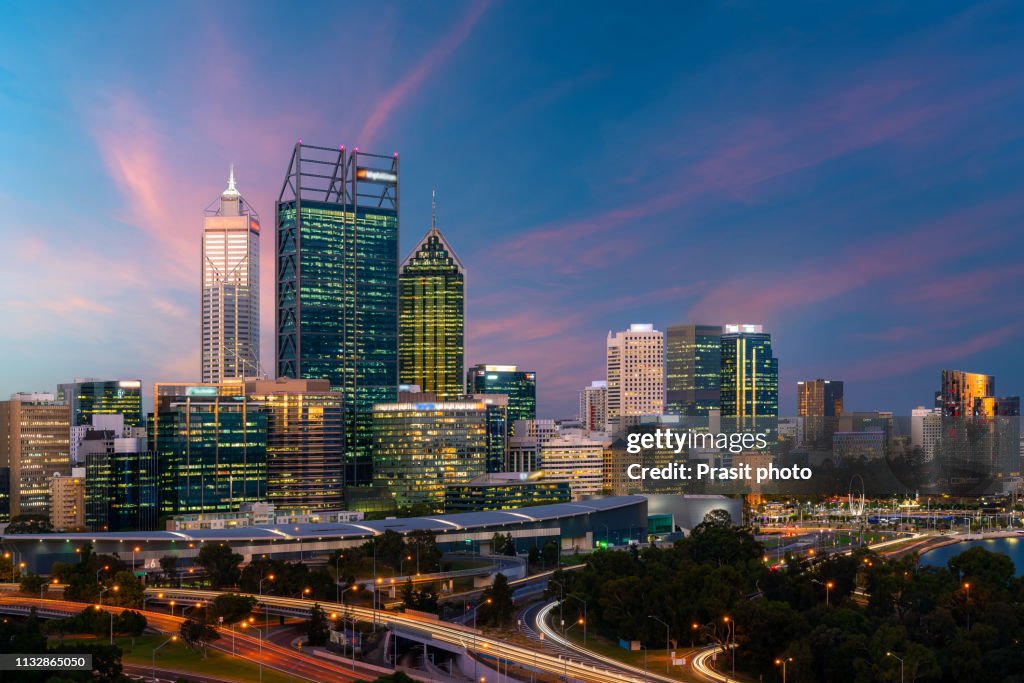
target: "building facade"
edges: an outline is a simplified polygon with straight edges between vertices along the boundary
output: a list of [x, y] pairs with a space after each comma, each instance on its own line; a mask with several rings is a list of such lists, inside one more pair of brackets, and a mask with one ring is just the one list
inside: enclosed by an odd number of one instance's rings
[[467, 371], [467, 394], [504, 394], [508, 396], [508, 411], [510, 424], [514, 426], [510, 431], [511, 435], [516, 435], [514, 425], [517, 420], [531, 420], [536, 418], [536, 390], [537, 380], [535, 372], [520, 370], [516, 365], [502, 365], [478, 364]]
[[65, 476], [55, 472], [50, 481], [50, 495], [51, 501], [49, 517], [51, 525], [55, 531], [80, 531], [85, 529], [85, 481], [86, 473], [84, 468], [73, 468], [70, 475]]
[[114, 431], [95, 429], [87, 432], [80, 447], [80, 455], [85, 465], [85, 523], [88, 528], [97, 531], [148, 531], [157, 529], [159, 516], [158, 481], [159, 470], [156, 452], [148, 448], [145, 428], [136, 428], [128, 436]]
[[506, 510], [541, 505], [570, 502], [571, 498], [571, 489], [567, 482], [546, 481], [541, 471], [531, 474], [515, 472], [484, 475], [465, 484], [448, 486], [446, 490], [444, 508], [446, 513], [467, 512], [480, 512], [494, 510]]
[[234, 171], [232, 165], [227, 188], [206, 210], [203, 225], [201, 260], [201, 375], [203, 383], [217, 383], [227, 379], [252, 377], [260, 375], [260, 319], [259, 300], [260, 222], [258, 214], [243, 198], [235, 186]]
[[344, 503], [344, 422], [342, 393], [332, 391], [328, 380], [305, 380], [281, 378], [277, 380], [246, 381], [245, 391], [251, 400], [263, 406], [267, 416], [267, 501], [280, 510], [299, 509], [341, 509]]
[[843, 381], [818, 379], [797, 382], [797, 397], [798, 415], [802, 423], [802, 445], [822, 450], [831, 447], [831, 435], [835, 432], [838, 417], [843, 413]]
[[583, 428], [588, 431], [605, 431], [607, 427], [607, 381], [593, 381], [589, 387], [585, 387], [580, 393], [580, 400], [579, 419]]
[[329, 380], [332, 389], [343, 394], [346, 485], [368, 485], [372, 480], [372, 411], [375, 404], [395, 401], [398, 383], [398, 288], [399, 188], [398, 157], [305, 145], [300, 142], [294, 149], [285, 182], [276, 205], [276, 352], [278, 377]]
[[743, 430], [773, 430], [772, 425], [778, 417], [778, 362], [773, 353], [771, 335], [764, 332], [761, 325], [738, 324], [724, 326], [721, 344], [721, 376], [720, 385], [722, 426], [730, 429]]
[[668, 326], [666, 337], [666, 413], [686, 416], [706, 417], [711, 409], [720, 408], [721, 346], [722, 327], [718, 325], [681, 324]]
[[399, 276], [399, 374], [401, 384], [418, 385], [423, 392], [434, 393], [441, 402], [454, 399], [463, 394], [465, 304], [465, 268], [445, 238], [437, 228], [435, 210], [431, 228], [402, 264]]
[[267, 494], [267, 415], [262, 405], [248, 399], [243, 382], [235, 381], [218, 384], [202, 384], [158, 383], [154, 385], [154, 411], [149, 432], [149, 449], [156, 452], [159, 464], [159, 502], [161, 516], [205, 512], [227, 512], [237, 510], [242, 503], [264, 501]]
[[588, 496], [601, 495], [604, 479], [603, 465], [605, 448], [611, 443], [611, 439], [597, 439], [581, 432], [576, 433], [565, 433], [549, 440], [540, 447], [540, 468], [543, 472], [544, 480], [550, 482], [564, 482], [569, 484], [573, 500]]
[[0, 401], [0, 467], [10, 468], [9, 505], [11, 518], [23, 515], [34, 515], [49, 519], [51, 499], [50, 483], [54, 474], [66, 477], [71, 475], [70, 452], [70, 407], [66, 404], [55, 401], [53, 394], [15, 394], [9, 401]]
[[486, 473], [488, 454], [488, 405], [481, 401], [463, 400], [451, 402], [379, 404], [373, 408], [374, 460], [374, 487], [386, 490], [396, 508], [425, 504], [438, 511], [443, 508], [446, 487], [465, 484]]
[[145, 425], [142, 413], [141, 381], [137, 379], [106, 380], [88, 378], [58, 385], [56, 400], [69, 404], [71, 427], [91, 426], [95, 415], [122, 415], [124, 426], [137, 427]]
[[623, 428], [643, 415], [661, 415], [665, 408], [665, 362], [664, 333], [655, 330], [651, 324], [632, 324], [629, 330], [608, 334], [606, 364], [607, 392], [607, 420], [609, 429], [614, 430]]

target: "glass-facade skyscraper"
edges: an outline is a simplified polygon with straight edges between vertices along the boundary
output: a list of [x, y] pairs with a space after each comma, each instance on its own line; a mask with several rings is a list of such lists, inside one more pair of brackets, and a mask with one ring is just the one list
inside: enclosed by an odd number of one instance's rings
[[154, 406], [149, 433], [149, 449], [156, 452], [159, 464], [160, 515], [237, 511], [242, 503], [265, 501], [267, 493], [267, 416], [262, 405], [249, 400], [240, 381], [216, 384], [159, 384], [154, 385]]
[[260, 223], [258, 214], [242, 197], [235, 186], [233, 165], [226, 190], [205, 210], [201, 260], [201, 376], [204, 383], [216, 383], [226, 379], [252, 377], [260, 375], [259, 262]]
[[666, 338], [666, 413], [684, 416], [695, 416], [706, 417], [711, 409], [720, 408], [721, 350], [722, 327], [718, 325], [681, 324], [668, 326]]
[[368, 485], [372, 480], [371, 412], [374, 404], [396, 400], [398, 380], [398, 278], [399, 200], [398, 157], [300, 144], [296, 144], [276, 210], [276, 353], [278, 377], [328, 380], [332, 389], [342, 393], [344, 416], [345, 484]]
[[720, 385], [722, 426], [743, 430], [775, 431], [778, 414], [778, 360], [774, 357], [770, 333], [764, 333], [762, 325], [725, 325], [721, 339], [721, 372]]
[[80, 454], [85, 464], [85, 521], [88, 528], [95, 531], [149, 531], [158, 529], [158, 470], [157, 453], [148, 449], [146, 436], [120, 437], [115, 431], [93, 430], [87, 433], [80, 449]]
[[[524, 371], [513, 365], [499, 365], [479, 364], [467, 370], [467, 394], [504, 394], [508, 396], [508, 423], [513, 426], [516, 420], [532, 420], [536, 418], [536, 372]], [[510, 436], [514, 435], [514, 428], [509, 430]]]
[[88, 378], [58, 385], [57, 400], [70, 406], [71, 427], [90, 426], [94, 415], [120, 414], [124, 416], [124, 426], [129, 427], [145, 426], [142, 415], [141, 381], [136, 379], [130, 380], [103, 380]]
[[399, 326], [400, 380], [402, 384], [419, 385], [422, 391], [435, 394], [442, 401], [456, 398], [463, 393], [464, 344], [465, 268], [437, 227], [435, 210], [431, 228], [403, 263], [399, 277]]

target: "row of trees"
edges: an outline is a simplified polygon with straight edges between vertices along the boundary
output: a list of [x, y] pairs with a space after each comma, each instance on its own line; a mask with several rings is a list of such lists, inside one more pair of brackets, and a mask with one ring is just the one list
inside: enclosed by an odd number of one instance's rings
[[122, 650], [118, 647], [101, 641], [84, 641], [49, 643], [43, 623], [33, 610], [25, 620], [5, 619], [0, 622], [0, 653], [5, 654], [88, 655], [94, 657], [92, 670], [77, 671], [65, 670], [56, 675], [51, 671], [19, 671], [16, 677], [17, 683], [91, 683], [98, 680], [116, 683], [129, 683], [130, 679], [124, 676], [121, 663]]
[[[765, 561], [764, 550], [748, 530], [731, 528], [725, 521], [711, 518], [671, 548], [635, 548], [630, 552], [595, 552], [582, 572], [556, 572], [549, 590], [550, 596], [570, 595], [563, 604], [567, 619], [581, 617], [585, 600], [592, 632], [596, 629], [609, 638], [640, 640], [653, 649], [665, 646], [665, 624], [677, 648], [696, 643], [736, 641], [736, 667], [767, 681], [782, 679], [776, 661], [787, 661], [787, 680], [856, 683], [899, 681], [901, 657], [906, 681], [946, 682], [1021, 681], [1024, 659], [1024, 584], [1008, 557], [975, 547], [953, 558], [945, 568], [920, 567], [916, 556], [891, 561], [866, 550], [809, 564], [790, 559], [784, 571], [773, 571]], [[858, 587], [870, 598], [853, 596]]]

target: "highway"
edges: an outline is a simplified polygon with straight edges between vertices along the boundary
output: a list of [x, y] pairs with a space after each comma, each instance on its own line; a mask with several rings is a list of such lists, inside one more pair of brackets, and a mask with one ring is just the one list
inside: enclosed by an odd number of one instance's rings
[[[231, 655], [233, 650], [235, 655], [255, 663], [262, 661], [265, 668], [308, 681], [336, 681], [343, 682], [376, 679], [377, 675], [362, 675], [323, 659], [306, 655], [293, 649], [280, 646], [268, 640], [261, 640], [257, 635], [248, 635], [244, 630], [236, 629], [233, 638], [230, 630], [219, 629], [221, 639], [210, 644], [210, 648]], [[26, 612], [34, 606], [46, 615], [64, 614], [69, 615], [80, 613], [88, 605], [77, 602], [8, 596], [0, 596], [0, 610], [8, 612]], [[161, 633], [176, 634], [184, 618], [158, 612], [137, 610], [146, 616], [149, 627]], [[119, 614], [125, 608], [104, 606], [103, 610]], [[180, 672], [191, 678], [190, 672]]]
[[[321, 607], [327, 612], [344, 613], [365, 622], [375, 621], [400, 630], [404, 637], [414, 637], [422, 642], [447, 645], [447, 649], [462, 649], [496, 659], [513, 661], [526, 668], [534, 668], [573, 680], [588, 683], [641, 683], [644, 679], [642, 670], [639, 675], [627, 673], [612, 659], [607, 666], [554, 656], [485, 636], [479, 631], [465, 626], [408, 614], [379, 611], [369, 608], [320, 601]], [[295, 598], [251, 595], [265, 607], [277, 613], [294, 616], [307, 615], [314, 602]], [[163, 601], [174, 599], [178, 604], [206, 601], [216, 597], [218, 592], [186, 589], [150, 588], [145, 591], [156, 601], [156, 593], [164, 593]], [[653, 680], [653, 676], [648, 676], [647, 681]]]

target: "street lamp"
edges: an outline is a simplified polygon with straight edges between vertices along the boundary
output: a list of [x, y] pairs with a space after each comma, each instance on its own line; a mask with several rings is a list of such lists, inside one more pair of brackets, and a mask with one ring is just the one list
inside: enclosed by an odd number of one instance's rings
[[266, 581], [272, 581], [275, 579], [275, 575], [272, 573], [262, 577], [259, 581], [258, 586], [258, 590], [260, 598], [262, 598], [263, 583]]
[[904, 683], [904, 660], [898, 656], [891, 652], [887, 652], [886, 656], [892, 657], [900, 662], [900, 670], [901, 674], [900, 677], [901, 683]]
[[170, 638], [152, 650], [152, 679], [156, 682], [155, 665], [156, 655], [158, 651], [166, 645], [177, 640], [178, 636], [172, 635]]
[[726, 624], [730, 637], [729, 641], [730, 643], [732, 678], [735, 678], [735, 622], [728, 616], [724, 616], [722, 621]]
[[335, 579], [336, 585], [336, 602], [342, 602], [341, 591], [341, 585], [340, 564], [341, 558], [342, 560], [344, 556], [340, 551], [336, 557], [336, 575]]
[[967, 630], [970, 631], [970, 588], [971, 586], [969, 582], [964, 582], [963, 587], [966, 593], [965, 609], [967, 618]]
[[786, 683], [787, 674], [786, 669], [787, 662], [793, 662], [793, 657], [787, 658], [775, 658], [775, 666], [782, 666], [782, 683]]
[[667, 675], [669, 673], [670, 661], [671, 657], [670, 652], [670, 629], [669, 624], [656, 616], [652, 615], [648, 615], [648, 618], [657, 621], [666, 627], [666, 663], [665, 667]]
[[[113, 628], [114, 614], [111, 610], [108, 614], [110, 618], [110, 644], [113, 645]], [[99, 604], [95, 606], [95, 611], [102, 611], [102, 607]]]
[[695, 648], [695, 638], [696, 634], [700, 627], [698, 623], [695, 622], [691, 624], [691, 648]]
[[139, 546], [134, 546], [132, 550], [132, 571], [134, 572], [136, 568], [136, 553], [142, 550]]

